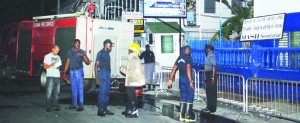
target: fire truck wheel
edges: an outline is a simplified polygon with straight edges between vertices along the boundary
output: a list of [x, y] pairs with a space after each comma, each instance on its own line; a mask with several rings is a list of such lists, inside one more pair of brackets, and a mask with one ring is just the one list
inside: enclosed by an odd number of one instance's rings
[[91, 79], [85, 79], [84, 82], [84, 91], [88, 92], [89, 91], [94, 91], [96, 88], [95, 81]]
[[44, 87], [46, 86], [46, 71], [44, 71], [40, 74], [40, 78], [41, 86]]
[[13, 67], [9, 65], [8, 64], [5, 68], [5, 77], [9, 78], [10, 79], [14, 79], [15, 78], [14, 74], [15, 76], [15, 71], [14, 67]]
[[70, 80], [64, 80], [64, 81], [66, 85], [70, 85]]

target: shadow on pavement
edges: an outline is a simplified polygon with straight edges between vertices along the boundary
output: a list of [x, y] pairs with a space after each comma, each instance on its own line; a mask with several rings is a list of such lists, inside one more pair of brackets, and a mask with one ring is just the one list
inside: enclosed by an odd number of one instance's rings
[[199, 119], [200, 117], [200, 122], [198, 123], [236, 123], [236, 121], [222, 117], [217, 115], [206, 113], [200, 113]]
[[[110, 96], [109, 103], [107, 103], [111, 106], [124, 106], [125, 104], [126, 99], [127, 95], [124, 93], [120, 93], [114, 94], [116, 93], [111, 93]], [[95, 105], [97, 104], [98, 96], [98, 92], [87, 92], [89, 93], [85, 93], [84, 98], [84, 105]], [[71, 99], [73, 98], [70, 97], [66, 98], [60, 99], [60, 104], [70, 104], [72, 103]]]

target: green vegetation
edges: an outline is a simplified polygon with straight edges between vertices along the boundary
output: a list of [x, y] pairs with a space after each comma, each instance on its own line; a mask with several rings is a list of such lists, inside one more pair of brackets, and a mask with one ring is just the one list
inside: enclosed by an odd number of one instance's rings
[[[229, 4], [227, 0], [221, 0], [221, 2], [227, 6], [232, 12], [234, 15], [225, 21], [222, 25], [222, 40], [229, 40], [230, 34], [231, 36], [233, 32], [236, 32], [237, 34], [238, 35], [232, 38], [236, 40], [240, 39], [240, 37], [242, 29], [244, 19], [248, 19], [253, 17], [253, 3], [248, 3], [246, 7], [242, 7], [235, 4], [231, 6]], [[219, 40], [219, 32], [220, 34], [219, 30], [211, 39], [211, 41], [218, 40]], [[220, 0], [216, 0], [214, 1], [220, 2]]]

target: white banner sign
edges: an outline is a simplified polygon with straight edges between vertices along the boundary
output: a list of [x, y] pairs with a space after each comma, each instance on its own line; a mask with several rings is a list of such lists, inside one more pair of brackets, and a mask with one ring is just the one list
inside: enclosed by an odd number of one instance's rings
[[277, 39], [282, 38], [283, 29], [284, 23], [284, 18], [285, 14], [277, 14], [279, 15], [275, 15], [260, 17], [249, 19], [245, 19], [243, 23], [243, 25], [241, 37], [241, 41], [263, 40], [270, 39]]
[[139, 12], [122, 12], [122, 18], [123, 20], [134, 19], [143, 19], [143, 13]]

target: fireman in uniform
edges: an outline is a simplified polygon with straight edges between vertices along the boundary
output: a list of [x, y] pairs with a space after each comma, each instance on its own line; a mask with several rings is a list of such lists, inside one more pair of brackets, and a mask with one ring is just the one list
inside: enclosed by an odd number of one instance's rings
[[99, 85], [99, 91], [97, 107], [98, 107], [97, 115], [103, 117], [106, 115], [113, 115], [115, 114], [106, 109], [108, 104], [110, 92], [110, 78], [111, 70], [110, 61], [110, 57], [109, 53], [111, 52], [112, 48], [112, 43], [110, 39], [106, 39], [103, 43], [103, 47], [105, 47], [97, 53], [97, 56], [95, 66], [96, 84], [97, 85]]
[[[83, 111], [84, 109], [84, 89], [83, 76], [84, 78], [83, 63], [82, 64], [83, 60], [87, 66], [90, 62], [88, 56], [87, 58], [86, 53], [84, 50], [80, 49], [80, 41], [79, 39], [75, 39], [73, 43], [73, 48], [68, 51], [66, 65], [65, 63], [64, 76], [65, 78], [66, 74], [66, 73], [70, 66], [70, 79], [71, 83], [72, 99], [72, 104], [66, 109], [77, 109], [77, 111]], [[79, 105], [77, 102], [79, 98]]]
[[178, 57], [178, 58], [176, 61], [170, 76], [168, 84], [169, 87], [172, 87], [172, 81], [176, 71], [179, 69], [179, 78], [180, 96], [181, 94], [180, 101], [180, 111], [179, 116], [180, 114], [179, 120], [182, 121], [191, 122], [195, 122], [196, 120], [194, 112], [193, 114], [193, 110], [194, 90], [194, 84], [192, 80], [192, 59], [190, 55], [191, 51], [191, 49], [189, 46], [185, 46], [184, 49], [184, 53]]
[[127, 102], [125, 107], [126, 107], [124, 112], [121, 113], [127, 118], [138, 117], [138, 111], [137, 100], [136, 95], [135, 97], [137, 87], [141, 87], [145, 85], [146, 83], [145, 75], [144, 72], [144, 68], [143, 68], [138, 55], [140, 54], [140, 48], [139, 44], [135, 43], [131, 43], [129, 47], [129, 53], [128, 57], [129, 61], [128, 60], [128, 65], [126, 68], [122, 67], [120, 68], [120, 72], [126, 74], [125, 87], [126, 85], [127, 93]]

